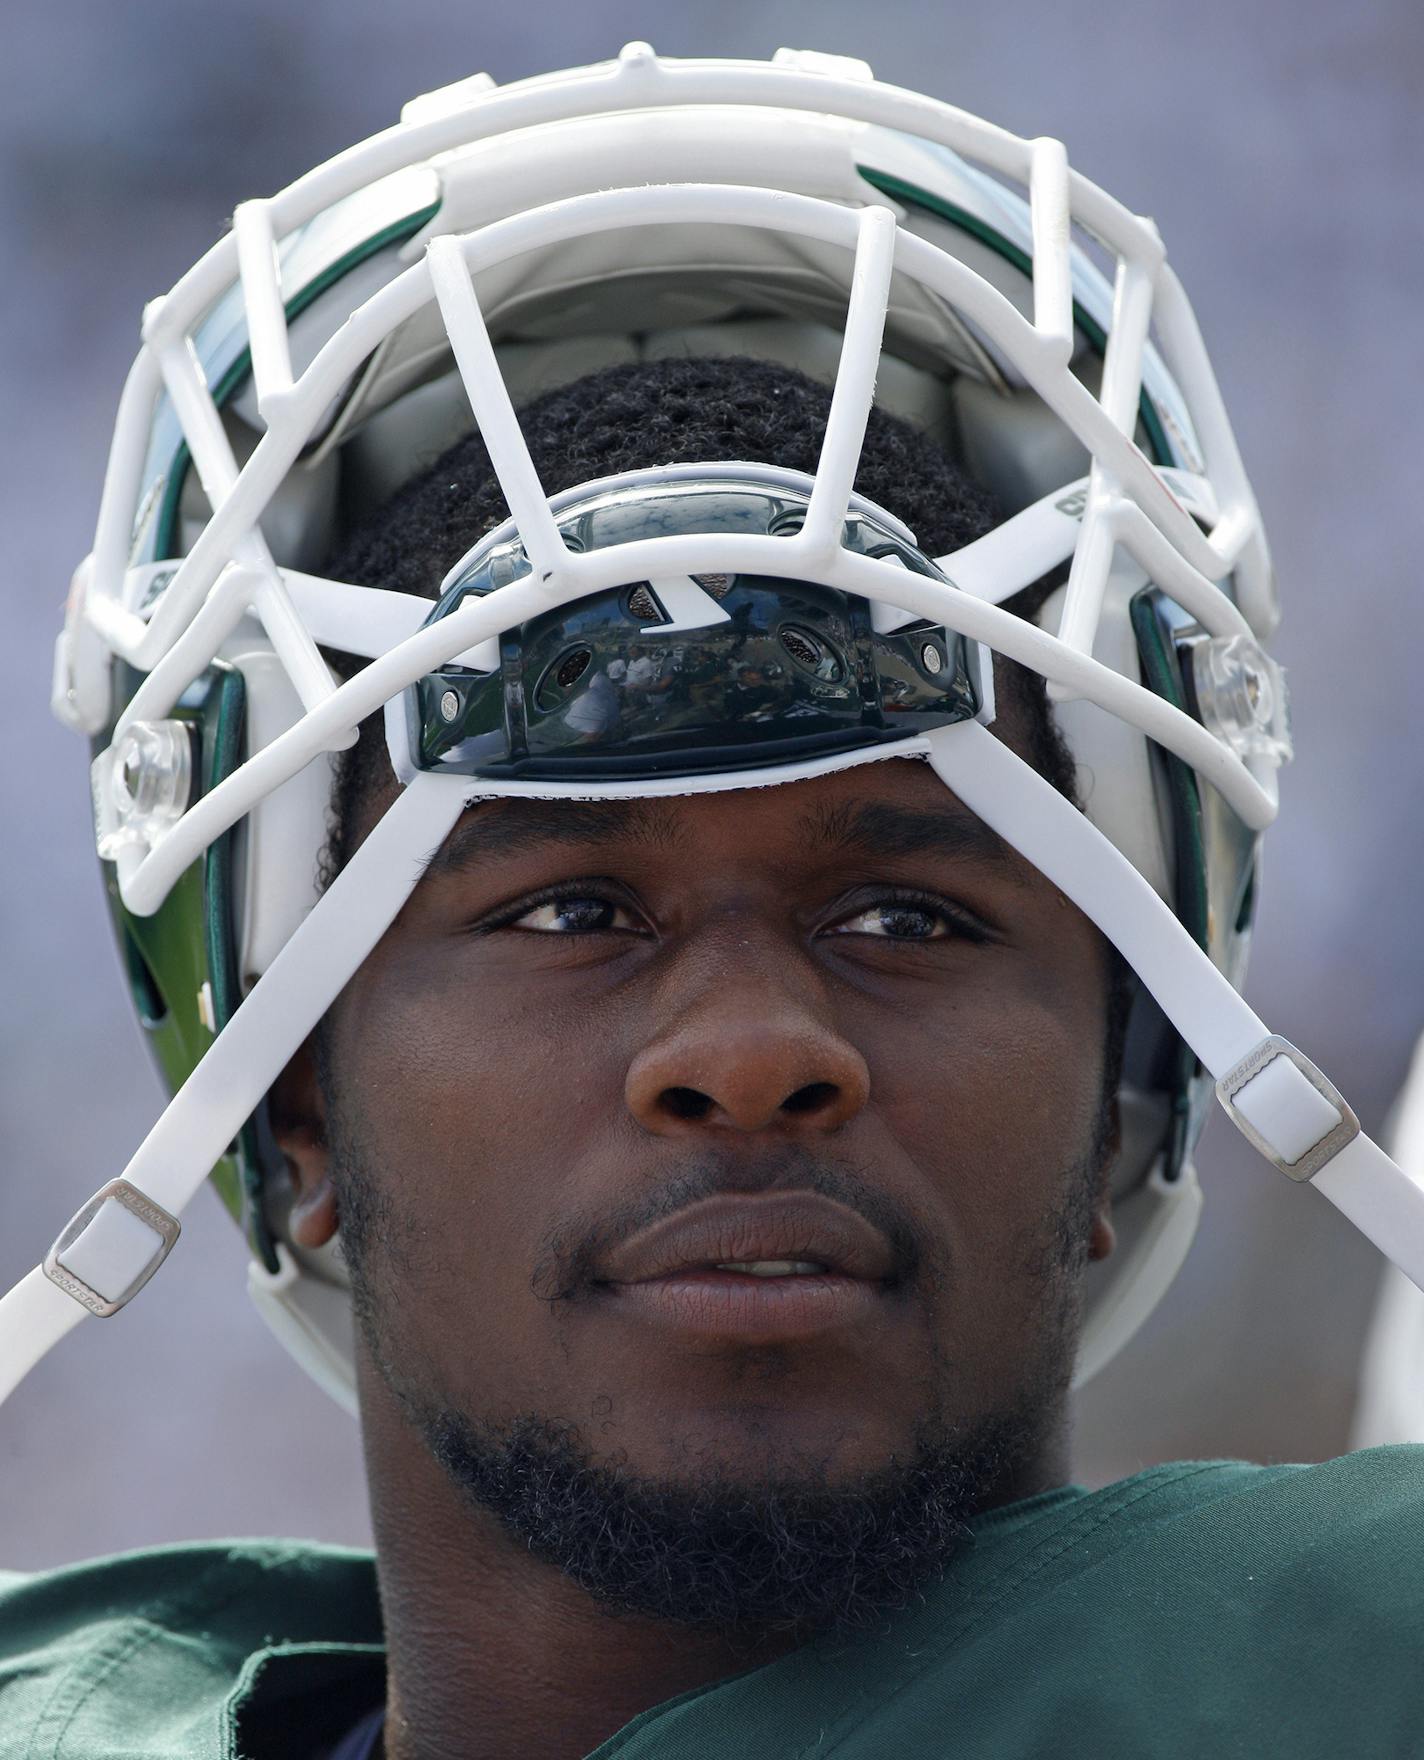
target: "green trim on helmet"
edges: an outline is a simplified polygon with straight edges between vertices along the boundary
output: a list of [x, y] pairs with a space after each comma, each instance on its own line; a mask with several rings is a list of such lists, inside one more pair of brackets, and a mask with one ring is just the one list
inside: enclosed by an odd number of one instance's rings
[[[144, 918], [130, 913], [120, 901], [115, 867], [101, 863], [106, 893], [121, 954], [141, 1025], [166, 1086], [175, 1093], [210, 1047], [214, 1034], [203, 1018], [201, 998], [206, 987], [216, 1019], [221, 980], [214, 982], [213, 906], [208, 894], [209, 877], [218, 869], [230, 865], [230, 853], [215, 848], [180, 876], [159, 910]], [[232, 766], [232, 728], [241, 742], [243, 676], [230, 666], [214, 665], [189, 689], [170, 715], [188, 726], [197, 748], [196, 770], [205, 793], [226, 773], [219, 762]], [[235, 1155], [228, 1155], [214, 1169], [211, 1178], [226, 1208], [241, 1222], [244, 1217], [244, 1179]], [[219, 888], [230, 924], [229, 886]], [[208, 924], [209, 933], [194, 935], [194, 925]], [[95, 751], [102, 750], [109, 740], [96, 741]]]
[[[966, 231], [1032, 280], [1032, 261], [1024, 251], [992, 227], [960, 207], [897, 176], [860, 165], [858, 174], [883, 194], [926, 211]], [[1169, 466], [1177, 462], [1154, 404], [1145, 389], [1140, 393], [1139, 416], [1151, 444], [1154, 465]], [[1074, 299], [1073, 314], [1075, 324], [1101, 358], [1105, 354], [1107, 337], [1104, 328]]]
[[[1164, 767], [1172, 825], [1175, 860], [1173, 880], [1177, 916], [1201, 948], [1210, 955], [1211, 904], [1208, 889], [1201, 786], [1196, 773], [1176, 754], [1157, 746], [1157, 755]], [[1185, 713], [1189, 713], [1175, 642], [1159, 610], [1164, 595], [1158, 587], [1146, 586], [1132, 596], [1129, 611], [1146, 687]], [[1194, 1139], [1193, 1123], [1199, 1113], [1196, 1089], [1206, 1079], [1195, 1054], [1184, 1040], [1174, 1034], [1171, 1086], [1173, 1117], [1167, 1155], [1167, 1178], [1177, 1178]]]
[[[232, 826], [210, 845], [204, 857], [204, 935], [215, 1033], [220, 1034], [242, 1001], [237, 955], [238, 929], [234, 867], [237, 829]], [[279, 1270], [274, 1238], [267, 1222], [262, 1197], [261, 1161], [256, 1126], [251, 1118], [245, 1122], [224, 1167], [231, 1163], [237, 1190], [226, 1201], [244, 1227], [254, 1252], [270, 1273]], [[246, 728], [246, 685], [241, 671], [231, 667], [217, 667], [217, 707], [212, 736], [204, 745], [204, 792], [235, 770], [241, 760]]]
[[[1178, 755], [1158, 747], [1167, 777], [1174, 831], [1175, 857], [1174, 890], [1177, 916], [1203, 950], [1208, 950], [1209, 910], [1200, 787], [1196, 773]], [[1178, 665], [1169, 632], [1164, 628], [1156, 609], [1161, 590], [1148, 585], [1136, 593], [1129, 604], [1130, 618], [1147, 688], [1183, 712], [1188, 712]]]
[[[166, 1085], [175, 1092], [186, 1080], [241, 1003], [234, 866], [235, 829], [228, 830], [184, 872], [159, 910], [148, 917], [135, 917], [121, 904], [114, 868], [105, 866], [105, 885], [121, 953], [140, 1021]], [[246, 685], [241, 671], [217, 661], [186, 693], [171, 715], [191, 729], [201, 793], [209, 792], [240, 763], [245, 732]], [[255, 1253], [272, 1272], [278, 1268], [274, 1242], [263, 1211], [260, 1150], [256, 1125], [250, 1120], [210, 1176], [226, 1209], [243, 1228]], [[205, 991], [212, 1026], [202, 1016]]]

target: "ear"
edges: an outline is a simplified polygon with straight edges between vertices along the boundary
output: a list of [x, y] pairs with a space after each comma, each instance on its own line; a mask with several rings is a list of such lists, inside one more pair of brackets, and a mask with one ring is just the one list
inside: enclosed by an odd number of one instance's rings
[[296, 1053], [274, 1085], [269, 1096], [269, 1113], [274, 1136], [289, 1165], [296, 1193], [287, 1224], [295, 1244], [316, 1249], [331, 1240], [340, 1224], [336, 1200], [330, 1178], [325, 1103], [318, 1078], [314, 1042], [309, 1039]]
[[1115, 1094], [1108, 1108], [1108, 1124], [1102, 1174], [1095, 1213], [1089, 1237], [1089, 1261], [1095, 1263], [1105, 1260], [1116, 1247], [1116, 1234], [1111, 1215], [1112, 1202], [1110, 1186], [1110, 1177], [1121, 1147], [1121, 1113], [1118, 1099]]
[[1104, 1204], [1095, 1217], [1090, 1233], [1088, 1258], [1092, 1264], [1106, 1259], [1116, 1248], [1116, 1235], [1108, 1205]]

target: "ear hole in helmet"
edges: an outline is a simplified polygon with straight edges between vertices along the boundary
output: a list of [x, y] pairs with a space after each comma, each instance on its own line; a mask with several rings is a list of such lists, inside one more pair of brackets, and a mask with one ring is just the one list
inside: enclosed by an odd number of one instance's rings
[[794, 662], [817, 678], [829, 682], [838, 682], [844, 675], [845, 667], [840, 657], [827, 641], [817, 634], [800, 625], [786, 624], [777, 631], [781, 645]]
[[587, 670], [592, 660], [592, 650], [586, 646], [579, 646], [563, 652], [546, 668], [535, 689], [535, 703], [542, 710], [552, 710], [574, 688]]

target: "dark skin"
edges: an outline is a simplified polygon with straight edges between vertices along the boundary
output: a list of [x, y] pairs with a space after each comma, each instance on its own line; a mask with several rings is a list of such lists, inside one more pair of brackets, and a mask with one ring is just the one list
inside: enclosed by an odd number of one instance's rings
[[[797, 1633], [729, 1634], [610, 1614], [557, 1569], [532, 1556], [450, 1481], [410, 1419], [411, 1402], [433, 1399], [495, 1425], [532, 1410], [576, 1426], [596, 1460], [617, 1456], [646, 1478], [692, 1478], [706, 1461], [753, 1481], [815, 1469], [829, 1481], [879, 1468], [904, 1449], [931, 1386], [959, 1424], [998, 1410], [1027, 1374], [1052, 1385], [1033, 1444], [985, 1494], [986, 1506], [1027, 1496], [1067, 1481], [1064, 1410], [1080, 1264], [1112, 1250], [1105, 1196], [1087, 1204], [1077, 1268], [1053, 1269], [1050, 1236], [1069, 1181], [1100, 1158], [1107, 959], [1098, 933], [1054, 887], [961, 808], [925, 764], [894, 760], [775, 788], [589, 808], [506, 800], [469, 811], [397, 920], [340, 997], [328, 1026], [335, 1095], [323, 1097], [310, 1053], [291, 1066], [278, 1096], [280, 1136], [300, 1184], [292, 1231], [304, 1245], [328, 1241], [342, 1220], [327, 1127], [358, 1132], [390, 1203], [365, 1269], [379, 1330], [358, 1338], [361, 1409], [390, 1663], [386, 1753], [393, 1760], [584, 1756], [644, 1708], [785, 1652]], [[714, 1164], [733, 1203], [778, 1200], [808, 1157], [854, 1179], [911, 1225], [918, 1268], [862, 1285], [853, 1321], [809, 1333], [689, 1330], [627, 1299], [627, 1289], [561, 1250], [601, 1215], [634, 1212], [690, 1166]]]

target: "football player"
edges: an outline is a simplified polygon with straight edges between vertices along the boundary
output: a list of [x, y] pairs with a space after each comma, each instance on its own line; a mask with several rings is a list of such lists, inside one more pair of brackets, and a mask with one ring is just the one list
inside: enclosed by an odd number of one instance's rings
[[121, 407], [93, 552], [77, 572], [56, 657], [55, 710], [92, 741], [97, 847], [138, 1012], [175, 1096], [152, 1133], [0, 1305], [0, 1393], [87, 1315], [117, 1312], [162, 1264], [190, 1196], [211, 1176], [247, 1239], [250, 1293], [282, 1342], [363, 1427], [376, 1555], [277, 1543], [165, 1548], [9, 1582], [0, 1595], [0, 1754], [332, 1757], [838, 1755], [1400, 1755], [1424, 1748], [1424, 1468], [1408, 1447], [1307, 1467], [1175, 1463], [1092, 1493], [1070, 1483], [1065, 1399], [1134, 1333], [1181, 1264], [1202, 1206], [1191, 1153], [1213, 1095], [1275, 1168], [1333, 1201], [1416, 1280], [1424, 1278], [1424, 1191], [1368, 1139], [1328, 1079], [1241, 998], [1260, 850], [1291, 743], [1266, 540], [1198, 332], [1155, 230], [1071, 169], [1057, 141], [1026, 141], [838, 59], [782, 50], [771, 64], [666, 61], [634, 43], [613, 62], [498, 89], [482, 76], [416, 101], [398, 126], [236, 213], [233, 230], [152, 308]]

